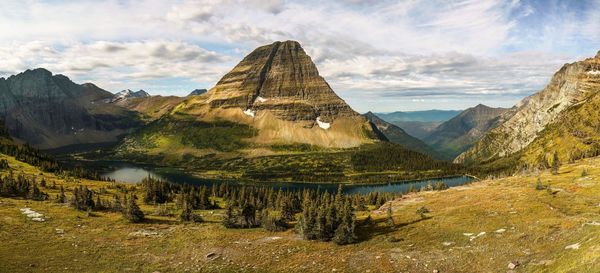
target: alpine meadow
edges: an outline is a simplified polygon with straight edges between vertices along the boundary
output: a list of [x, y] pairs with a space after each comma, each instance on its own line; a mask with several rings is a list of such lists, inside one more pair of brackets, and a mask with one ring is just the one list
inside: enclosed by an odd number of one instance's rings
[[600, 1], [526, 0], [379, 1], [361, 0], [306, 1], [286, 0], [82, 0], [7, 0], [0, 12], [0, 147], [0, 272], [350, 272], [414, 272], [418, 273], [475, 272], [600, 272]]

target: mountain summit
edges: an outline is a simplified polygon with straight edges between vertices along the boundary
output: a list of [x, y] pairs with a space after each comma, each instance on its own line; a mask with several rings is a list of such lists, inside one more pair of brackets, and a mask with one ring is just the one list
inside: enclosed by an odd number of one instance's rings
[[327, 147], [353, 147], [373, 141], [374, 134], [367, 120], [352, 109], [345, 101], [338, 97], [318, 71], [315, 65], [297, 41], [285, 41], [259, 47], [250, 53], [203, 96], [193, 96], [174, 109], [173, 113], [191, 115], [203, 120], [226, 120], [249, 125], [258, 130], [258, 134], [254, 137], [254, 141], [261, 143], [302, 143]]
[[210, 92], [211, 96], [208, 102], [212, 107], [240, 107], [249, 113], [264, 110], [268, 110], [278, 118], [292, 121], [299, 120], [333, 122], [335, 118], [343, 116], [358, 117], [358, 113], [354, 112], [346, 103], [335, 94], [329, 85], [319, 73], [315, 65], [297, 41], [285, 41], [259, 47], [244, 58], [241, 62], [222, 78]]

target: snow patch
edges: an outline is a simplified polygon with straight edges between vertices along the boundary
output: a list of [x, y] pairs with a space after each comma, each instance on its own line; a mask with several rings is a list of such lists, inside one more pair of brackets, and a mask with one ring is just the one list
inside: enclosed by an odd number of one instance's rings
[[590, 75], [600, 76], [600, 70], [591, 70], [589, 71], [585, 72]]
[[254, 117], [256, 112], [250, 109], [247, 109], [243, 111], [243, 113], [251, 117]]
[[269, 99], [264, 98], [260, 96], [258, 96], [255, 101], [255, 102], [259, 102], [263, 103], [261, 102], [265, 102]]
[[331, 124], [326, 122], [322, 122], [320, 119], [320, 117], [317, 117], [316, 121], [318, 125], [320, 128], [325, 129], [325, 130], [330, 128]]

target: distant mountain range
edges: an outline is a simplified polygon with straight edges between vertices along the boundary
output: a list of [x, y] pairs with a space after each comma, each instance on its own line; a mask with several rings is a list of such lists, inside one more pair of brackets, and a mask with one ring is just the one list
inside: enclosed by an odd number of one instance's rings
[[380, 118], [372, 112], [369, 112], [363, 115], [374, 125], [376, 130], [383, 135], [384, 138], [391, 142], [399, 144], [411, 150], [415, 151], [432, 156], [433, 158], [440, 159], [451, 159], [451, 158], [440, 153], [439, 153], [429, 146], [422, 141], [408, 134], [401, 128], [393, 124], [387, 122]]
[[457, 115], [462, 111], [456, 110], [427, 110], [423, 111], [400, 112], [402, 111], [387, 113], [376, 113], [376, 115], [384, 120], [401, 128], [409, 134], [422, 140], [426, 138], [435, 128], [443, 122], [449, 120]]
[[435, 150], [453, 159], [468, 148], [492, 128], [496, 127], [499, 117], [509, 109], [502, 108], [493, 108], [480, 104], [476, 106], [465, 110], [456, 116], [438, 126], [429, 133], [423, 140]]
[[201, 95], [207, 92], [207, 89], [196, 89], [192, 91], [188, 96], [194, 96]]

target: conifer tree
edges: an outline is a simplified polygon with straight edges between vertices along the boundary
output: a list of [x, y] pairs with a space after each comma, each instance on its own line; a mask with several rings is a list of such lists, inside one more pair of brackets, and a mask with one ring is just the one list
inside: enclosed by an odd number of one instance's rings
[[124, 211], [124, 216], [128, 221], [133, 223], [137, 223], [141, 222], [144, 218], [144, 214], [136, 203], [137, 196], [133, 195], [129, 198], [129, 201], [125, 210]]
[[561, 165], [557, 151], [555, 151], [553, 155], [552, 172], [554, 175], [558, 174], [559, 169]]

